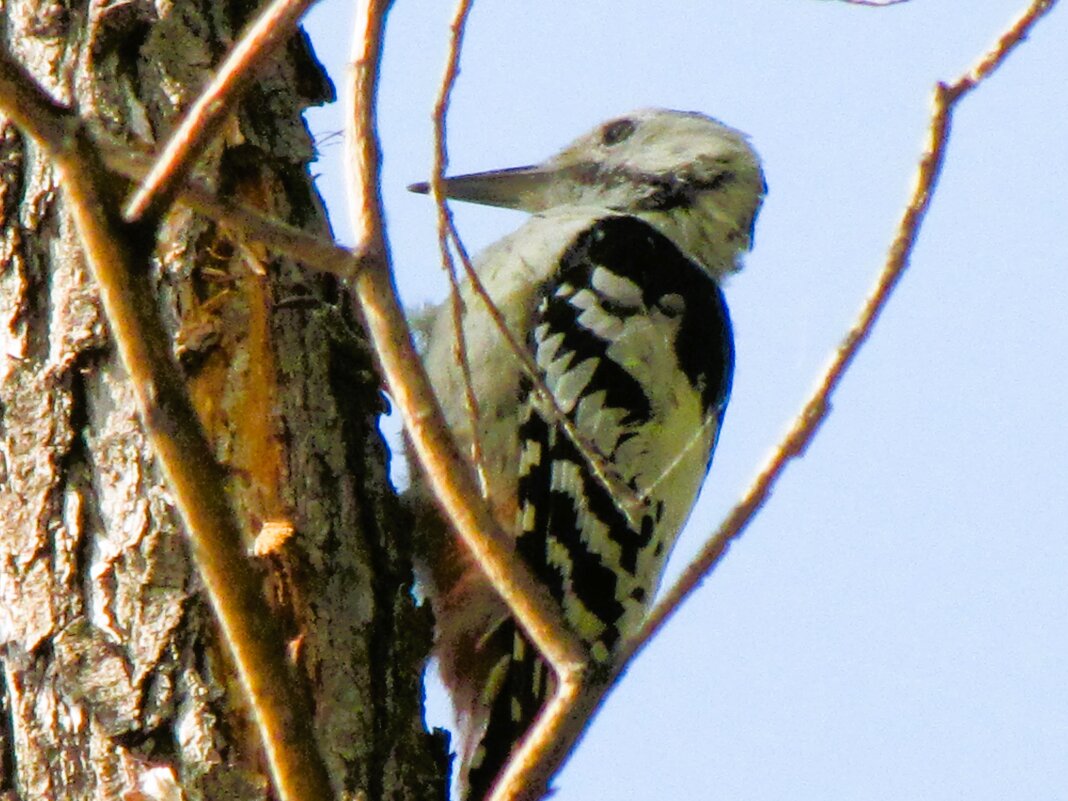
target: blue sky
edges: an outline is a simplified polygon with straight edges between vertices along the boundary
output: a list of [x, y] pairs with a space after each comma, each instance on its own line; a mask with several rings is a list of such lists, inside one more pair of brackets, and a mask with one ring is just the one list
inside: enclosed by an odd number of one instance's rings
[[[1068, 247], [1068, 45], [1068, 12], [1058, 7], [992, 79], [959, 107], [942, 180], [907, 274], [804, 459], [791, 466], [765, 509], [686, 608], [631, 669], [558, 781], [558, 801], [655, 799], [1056, 799], [1068, 797]], [[919, 0], [879, 10], [820, 0], [634, 2], [630, 0], [476, 1], [449, 124], [452, 173], [539, 161], [599, 121], [645, 105], [701, 110], [749, 133], [764, 161], [770, 189], [745, 270], [727, 285], [739, 356], [733, 397], [709, 481], [669, 569], [669, 582], [720, 521], [794, 416], [872, 284], [907, 196], [925, 136], [932, 86], [968, 67], [1024, 5], [1023, 0]], [[385, 200], [398, 285], [409, 306], [444, 298], [445, 283], [437, 262], [432, 204], [403, 188], [427, 176], [431, 158], [430, 112], [443, 60], [451, 3], [399, 0], [390, 18], [381, 99]], [[319, 181], [341, 240], [347, 241], [340, 146], [325, 138], [342, 125], [334, 108], [309, 112], [310, 130], [323, 141]], [[323, 0], [306, 23], [320, 56], [338, 82], [347, 59], [348, 12], [341, 0]], [[456, 205], [454, 209], [467, 246], [474, 252], [523, 222], [518, 213]], [[434, 720], [444, 721], [446, 706], [435, 694]]]

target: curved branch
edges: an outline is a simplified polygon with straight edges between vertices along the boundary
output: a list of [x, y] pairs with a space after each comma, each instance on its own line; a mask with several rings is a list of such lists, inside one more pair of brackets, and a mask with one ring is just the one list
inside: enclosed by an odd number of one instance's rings
[[510, 538], [502, 530], [481, 497], [471, 471], [451, 437], [413, 344], [390, 277], [379, 185], [380, 154], [375, 123], [375, 102], [384, 20], [390, 4], [387, 0], [362, 0], [358, 3], [348, 102], [352, 105], [347, 137], [350, 210], [356, 241], [354, 271], [350, 281], [392, 396], [403, 417], [409, 437], [437, 498], [452, 524], [531, 639], [558, 674], [580, 674], [585, 662], [584, 647], [564, 622], [557, 604], [514, 554]]

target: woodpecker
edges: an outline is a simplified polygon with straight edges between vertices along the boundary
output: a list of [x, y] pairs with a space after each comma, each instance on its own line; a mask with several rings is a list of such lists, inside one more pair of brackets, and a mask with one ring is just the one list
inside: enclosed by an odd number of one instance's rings
[[[478, 422], [465, 404], [465, 376], [458, 362], [453, 318], [448, 302], [430, 311], [424, 322], [424, 363], [452, 432], [469, 449], [477, 433], [488, 500], [499, 522], [514, 535], [516, 551], [548, 589], [596, 663], [610, 664], [616, 647], [639, 627], [656, 591], [664, 564], [708, 471], [728, 399], [734, 364], [733, 334], [721, 284], [751, 247], [755, 219], [767, 190], [758, 156], [740, 132], [699, 113], [648, 108], [605, 122], [542, 164], [445, 178], [444, 191], [448, 198], [527, 211], [533, 215], [521, 228], [491, 246], [476, 260], [475, 270], [515, 339], [527, 349], [557, 408], [539, 394], [470, 282], [462, 284], [463, 329]], [[553, 689], [553, 676], [494, 591], [430, 508], [428, 492], [416, 475], [411, 495], [421, 511], [424, 577], [437, 619], [435, 654], [459, 720], [459, 795], [469, 801], [482, 801]], [[576, 437], [559, 424], [561, 412], [572, 423]], [[427, 183], [408, 187], [425, 194]]]

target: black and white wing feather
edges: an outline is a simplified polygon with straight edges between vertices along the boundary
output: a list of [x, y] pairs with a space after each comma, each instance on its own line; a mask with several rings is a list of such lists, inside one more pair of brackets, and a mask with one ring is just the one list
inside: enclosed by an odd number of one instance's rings
[[[567, 621], [587, 644], [594, 659], [607, 663], [620, 640], [637, 629], [655, 592], [662, 566], [692, 506], [708, 468], [730, 391], [733, 368], [733, 341], [727, 308], [717, 283], [655, 228], [634, 217], [620, 215], [598, 218], [565, 249], [555, 273], [541, 286], [530, 329], [530, 347], [542, 376], [560, 408], [641, 502], [641, 513], [629, 516], [597, 477], [571, 438], [554, 423], [527, 379], [520, 381], [519, 461], [517, 551], [562, 606]], [[465, 784], [470, 798], [482, 798], [552, 690], [551, 674], [510, 618], [488, 635], [502, 653], [485, 687], [483, 700], [489, 711], [479, 745], [470, 758]]]

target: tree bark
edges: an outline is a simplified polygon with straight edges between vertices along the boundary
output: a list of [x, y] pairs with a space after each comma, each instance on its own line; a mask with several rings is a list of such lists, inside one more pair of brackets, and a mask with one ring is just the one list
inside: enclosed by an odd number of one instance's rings
[[[0, 513], [5, 525], [0, 540], [0, 791], [7, 799], [264, 798], [270, 795], [259, 744], [186, 549], [182, 528], [147, 442], [54, 173], [37, 145], [0, 119]], [[429, 620], [412, 600], [408, 524], [388, 482], [387, 453], [375, 423], [384, 405], [373, 365], [337, 283], [240, 241], [219, 225], [176, 208], [169, 214], [150, 270], [202, 423], [230, 477], [228, 489], [264, 578], [264, 588], [290, 639], [290, 653], [313, 701], [317, 741], [340, 796], [375, 799], [445, 798], [444, 742], [422, 728], [421, 673], [430, 638]], [[58, 3], [47, 0], [2, 0], [0, 34], [9, 49], [55, 98], [95, 125], [142, 147], [158, 146], [255, 9], [247, 3], [200, 0]], [[327, 235], [325, 216], [306, 167], [314, 152], [300, 112], [333, 92], [301, 33], [261, 75], [223, 135], [197, 169], [223, 195], [240, 198], [298, 226]]]

